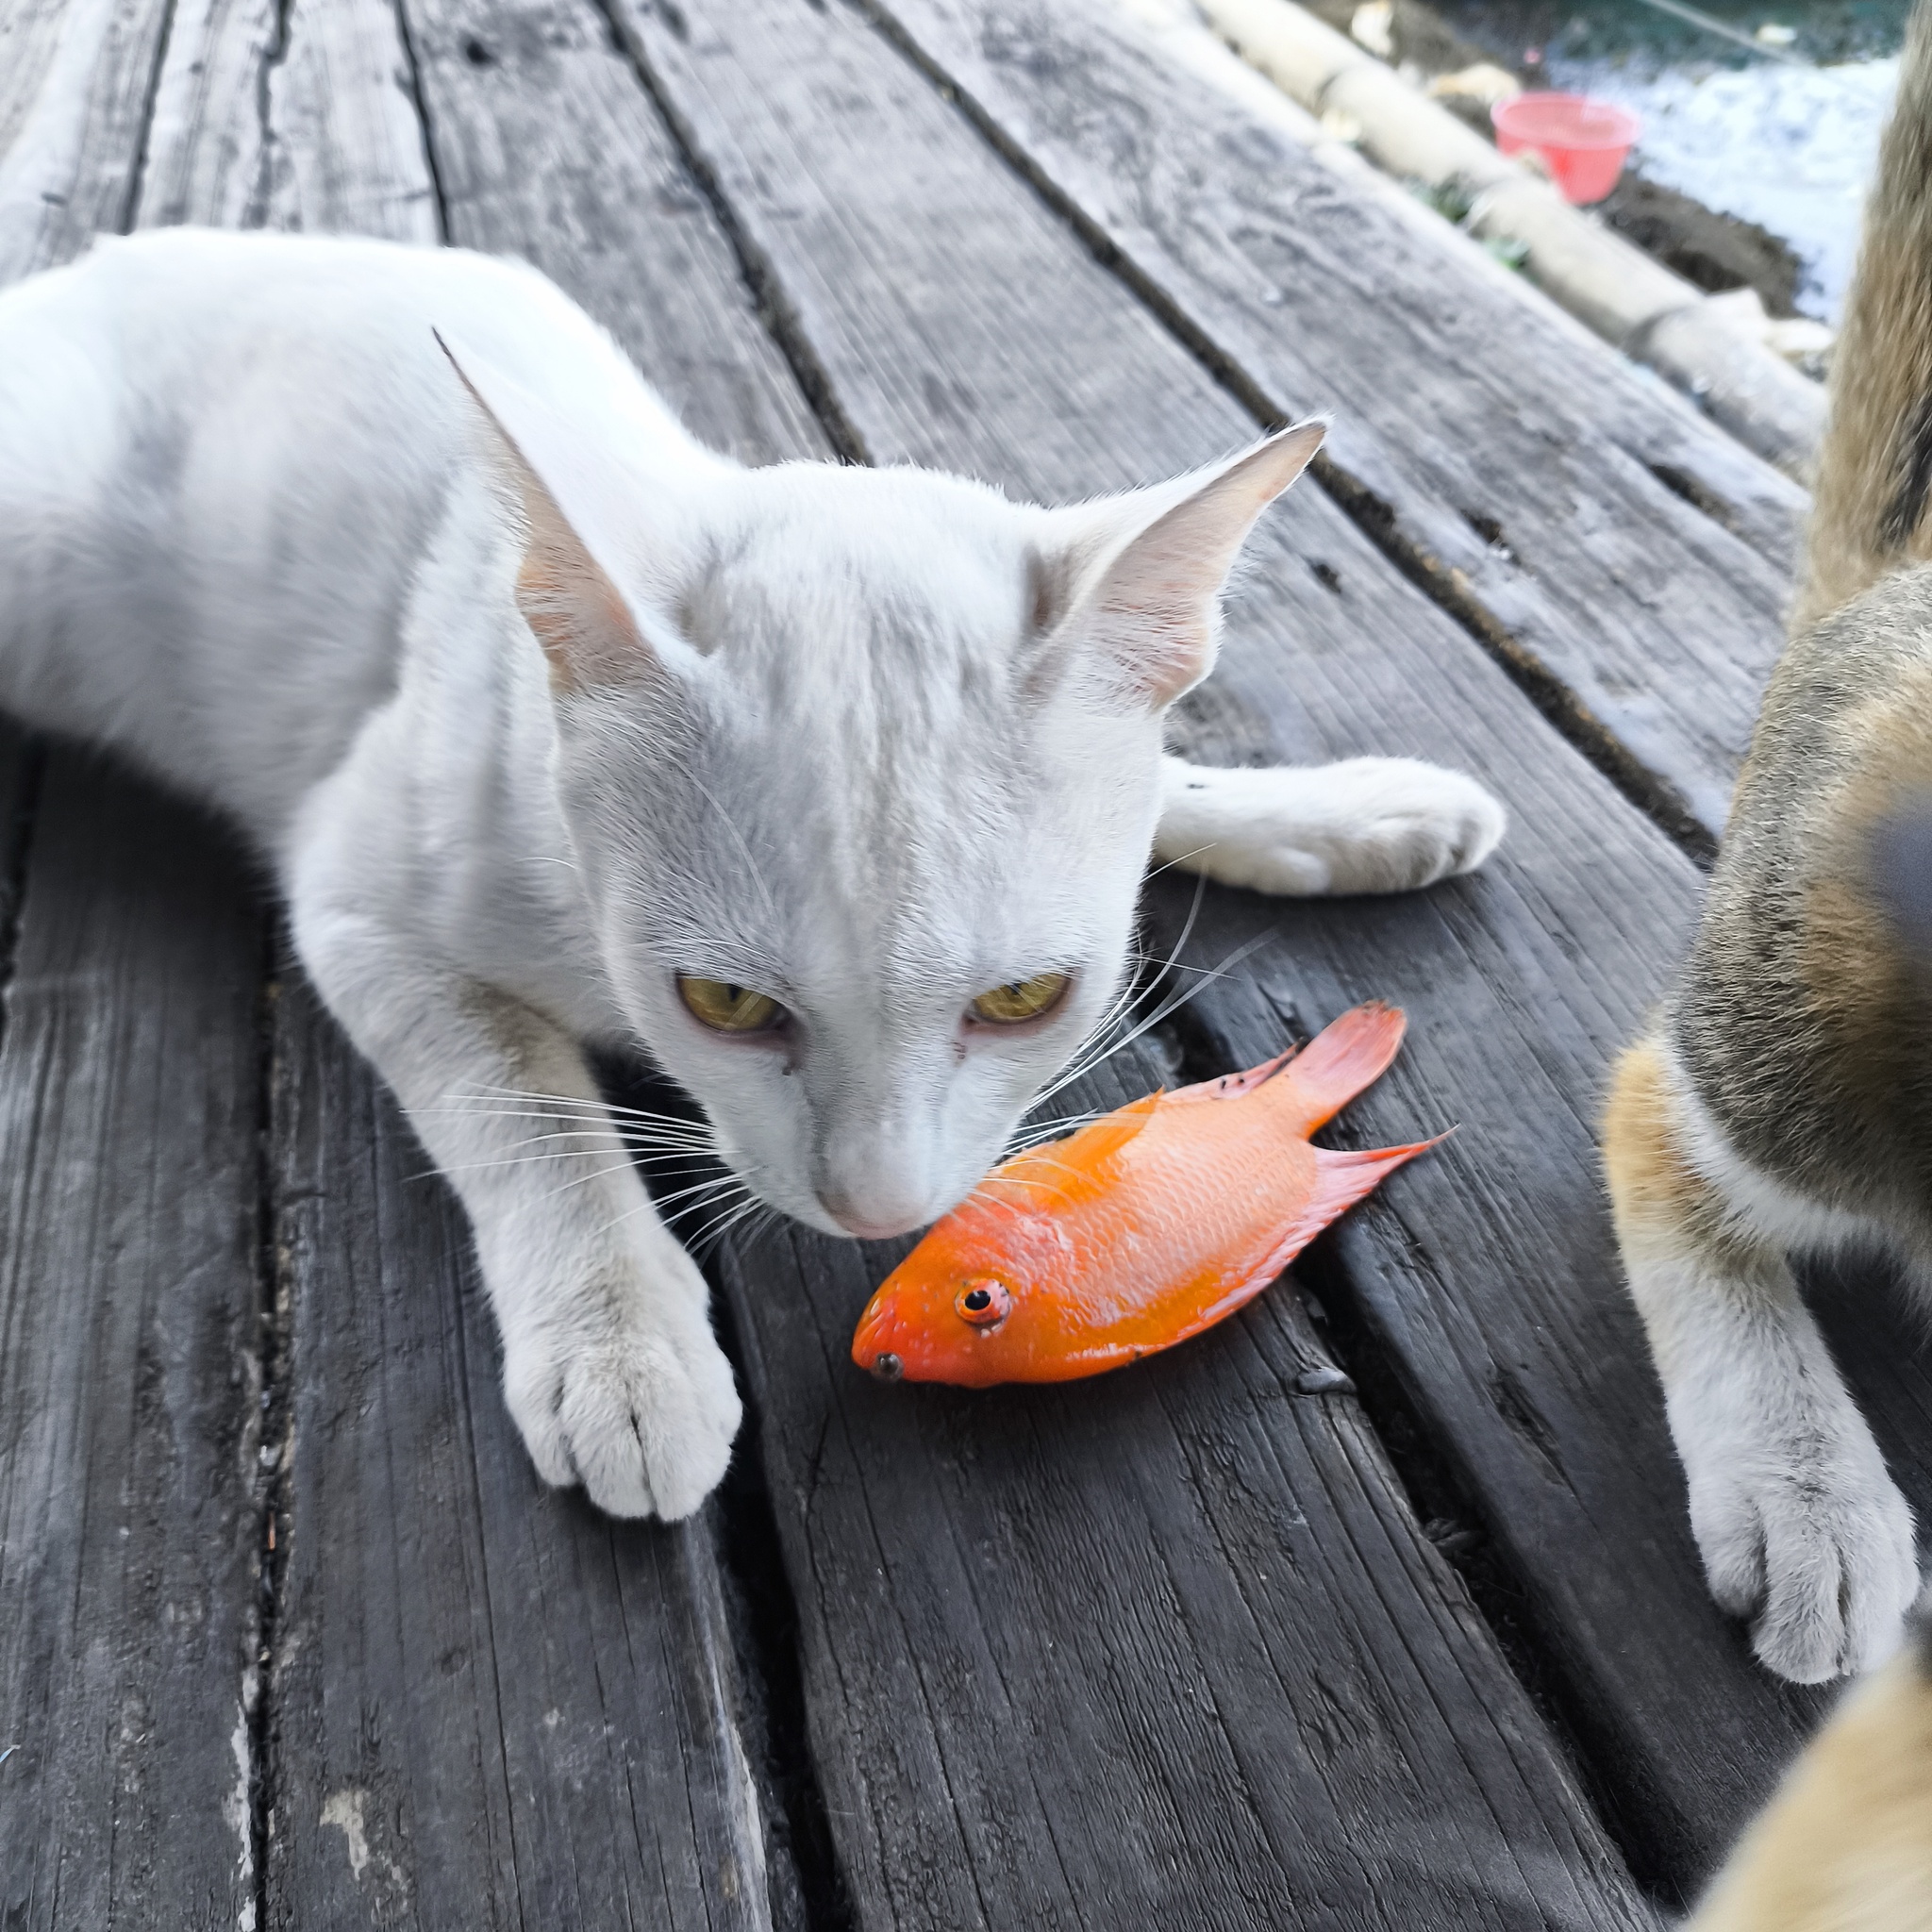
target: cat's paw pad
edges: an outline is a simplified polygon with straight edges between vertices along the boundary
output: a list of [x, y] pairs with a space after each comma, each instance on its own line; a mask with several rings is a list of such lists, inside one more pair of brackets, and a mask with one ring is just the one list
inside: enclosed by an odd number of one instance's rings
[[703, 1320], [658, 1321], [634, 1313], [606, 1328], [541, 1330], [506, 1342], [505, 1376], [507, 1399], [540, 1474], [556, 1487], [582, 1484], [591, 1501], [610, 1515], [677, 1520], [691, 1514], [723, 1478], [742, 1414], [731, 1369]]
[[1691, 1519], [1711, 1592], [1722, 1607], [1751, 1622], [1754, 1652], [1769, 1670], [1794, 1682], [1816, 1683], [1875, 1667], [1897, 1648], [1919, 1585], [1912, 1517], [1861, 1421], [1854, 1416], [1842, 1429], [1807, 1433], [1767, 1455], [1746, 1451], [1723, 1457], [1690, 1483]]
[[1181, 861], [1224, 882], [1275, 894], [1301, 896], [1393, 892], [1413, 890], [1477, 868], [1492, 852], [1507, 827], [1505, 809], [1485, 788], [1462, 774], [1411, 759], [1364, 758], [1324, 767], [1269, 770], [1191, 770], [1182, 789], [1169, 797], [1163, 815], [1160, 845]]

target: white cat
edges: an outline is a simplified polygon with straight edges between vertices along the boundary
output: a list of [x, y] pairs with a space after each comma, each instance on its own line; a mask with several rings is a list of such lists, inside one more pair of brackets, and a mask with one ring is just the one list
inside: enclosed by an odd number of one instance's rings
[[1161, 758], [1161, 713], [1213, 664], [1222, 582], [1253, 519], [1304, 468], [1323, 431], [1306, 424], [1176, 482], [1067, 509], [1039, 509], [946, 475], [796, 463], [748, 471], [694, 444], [598, 327], [530, 269], [455, 251], [179, 230], [118, 242], [0, 295], [0, 705], [36, 724], [108, 742], [236, 817], [277, 869], [301, 958], [333, 1011], [387, 1078], [468, 1208], [503, 1340], [508, 1401], [541, 1473], [622, 1515], [686, 1515], [723, 1475], [741, 1409], [710, 1330], [704, 1278], [652, 1208], [587, 1070], [583, 1043], [641, 1044], [698, 1098], [724, 1158], [756, 1196], [821, 1230], [883, 1238], [923, 1224], [964, 1195], [1118, 992], [1149, 847], [1216, 876], [1281, 892], [1413, 888], [1478, 864], [1502, 834], [1501, 808], [1469, 778], [1402, 759], [1361, 759], [1318, 771], [1212, 773]]

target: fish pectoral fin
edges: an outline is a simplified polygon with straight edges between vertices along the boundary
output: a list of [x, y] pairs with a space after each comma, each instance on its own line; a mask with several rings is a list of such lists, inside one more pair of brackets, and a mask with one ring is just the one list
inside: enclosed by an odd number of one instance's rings
[[1222, 1076], [1180, 1089], [1166, 1096], [1166, 1105], [1235, 1098], [1251, 1091], [1276, 1074], [1299, 1054], [1300, 1047], [1292, 1045], [1282, 1054], [1247, 1071]]
[[1314, 1191], [1293, 1221], [1282, 1232], [1281, 1239], [1267, 1266], [1277, 1274], [1319, 1233], [1372, 1192], [1385, 1177], [1420, 1155], [1437, 1146], [1446, 1134], [1406, 1146], [1349, 1152], [1314, 1148], [1317, 1174]]

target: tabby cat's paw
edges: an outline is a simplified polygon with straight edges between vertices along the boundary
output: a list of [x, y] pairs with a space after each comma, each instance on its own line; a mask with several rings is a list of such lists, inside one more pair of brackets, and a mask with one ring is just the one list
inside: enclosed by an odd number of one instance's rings
[[731, 1370], [704, 1319], [704, 1301], [681, 1293], [675, 1307], [666, 1308], [664, 1297], [634, 1291], [618, 1296], [595, 1295], [594, 1302], [618, 1305], [618, 1319], [536, 1324], [506, 1340], [505, 1381], [508, 1403], [541, 1475], [560, 1488], [581, 1482], [591, 1501], [611, 1515], [677, 1520], [691, 1514], [724, 1477], [742, 1412]]
[[1218, 880], [1274, 894], [1306, 896], [1391, 892], [1416, 889], [1478, 867], [1501, 840], [1507, 822], [1503, 808], [1483, 787], [1462, 774], [1411, 759], [1362, 758], [1319, 768], [1226, 769], [1190, 767], [1165, 791], [1157, 854]]
[[1751, 1621], [1754, 1651], [1766, 1668], [1793, 1682], [1815, 1683], [1874, 1668], [1897, 1649], [1919, 1583], [1912, 1518], [1861, 1418], [1854, 1411], [1847, 1417], [1817, 1418], [1781, 1441], [1732, 1445], [1690, 1471], [1690, 1516], [1712, 1594], [1723, 1608]]

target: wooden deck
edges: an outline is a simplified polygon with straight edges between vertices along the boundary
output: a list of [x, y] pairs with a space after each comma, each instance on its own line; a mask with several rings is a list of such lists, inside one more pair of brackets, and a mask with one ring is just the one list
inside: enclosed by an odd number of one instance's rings
[[[1767, 1679], [1704, 1594], [1655, 1383], [1614, 1267], [1591, 1132], [1602, 1076], [1680, 947], [1777, 631], [1803, 496], [1654, 384], [1360, 181], [1158, 64], [1087, 0], [0, 0], [0, 277], [70, 258], [93, 232], [184, 222], [362, 231], [527, 256], [610, 326], [698, 431], [742, 457], [932, 462], [1058, 499], [1168, 474], [1308, 408], [1338, 412], [1328, 457], [1257, 538], [1220, 672], [1184, 708], [1187, 747], [1223, 762], [1408, 751], [1479, 772], [1510, 804], [1512, 835], [1482, 876], [1407, 900], [1293, 906], [1212, 891], [1182, 958], [1208, 966], [1257, 934], [1261, 949], [1087, 1083], [1101, 1103], [1258, 1058], [1368, 994], [1411, 1010], [1411, 1046], [1342, 1130], [1366, 1141], [1464, 1125], [1243, 1314], [1177, 1353], [1089, 1385], [980, 1394], [875, 1386], [846, 1358], [856, 1310], [897, 1253], [781, 1231], [714, 1257], [750, 1417], [725, 1491], [683, 1528], [620, 1526], [537, 1483], [508, 1419], [461, 1221], [391, 1105], [286, 962], [274, 910], [219, 829], [74, 748], [0, 741], [0, 1927], [841, 1928], [1648, 1927], [1701, 1876], [1823, 1707]], [[1909, 1496], [1932, 1506], [1932, 1383], [1908, 1337], [1864, 1326], [1834, 1336]], [[1149, 893], [1155, 943], [1177, 939], [1191, 891], [1166, 876]]]

